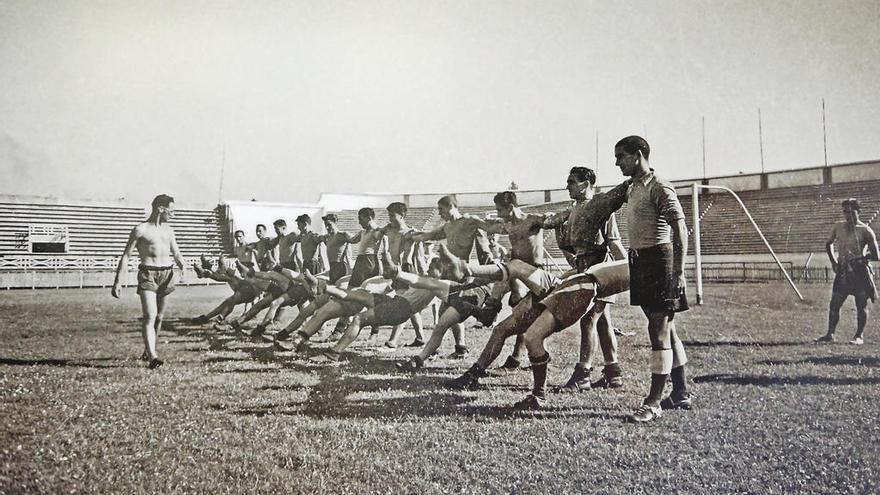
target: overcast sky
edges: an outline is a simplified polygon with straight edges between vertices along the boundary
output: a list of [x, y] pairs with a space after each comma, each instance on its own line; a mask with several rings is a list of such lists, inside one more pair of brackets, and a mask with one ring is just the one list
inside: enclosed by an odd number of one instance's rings
[[262, 2], [0, 0], [0, 193], [53, 195], [67, 198], [145, 201], [161, 191], [176, 195], [179, 202], [216, 203], [225, 151], [223, 198], [314, 203], [321, 192], [434, 192], [503, 190], [513, 179], [522, 189], [562, 187], [568, 166], [596, 166], [597, 131], [599, 182], [606, 185], [622, 178], [613, 165], [613, 142], [627, 134], [645, 134], [652, 146], [652, 166], [669, 180], [702, 176], [701, 117], [706, 119], [706, 159], [709, 175], [759, 172], [758, 107], [762, 112], [765, 169], [770, 170], [823, 165], [821, 99], [825, 97], [829, 163], [880, 159], [880, 2], [791, 1], [659, 2], [553, 1], [360, 1]]

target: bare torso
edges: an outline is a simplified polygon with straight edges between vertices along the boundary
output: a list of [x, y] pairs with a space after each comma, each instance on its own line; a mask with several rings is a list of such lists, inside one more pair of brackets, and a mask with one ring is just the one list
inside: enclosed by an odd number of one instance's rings
[[543, 216], [533, 215], [527, 215], [524, 219], [518, 220], [504, 221], [504, 228], [508, 235], [511, 246], [510, 258], [524, 261], [535, 266], [543, 264], [544, 260], [544, 240], [542, 232]]
[[463, 217], [446, 222], [443, 228], [447, 242], [448, 249], [456, 256], [464, 260], [469, 260], [478, 232], [478, 223], [470, 218]]
[[171, 247], [174, 236], [173, 229], [167, 224], [155, 225], [148, 222], [144, 222], [135, 227], [136, 241], [135, 245], [142, 265], [166, 267], [171, 266], [173, 261]]

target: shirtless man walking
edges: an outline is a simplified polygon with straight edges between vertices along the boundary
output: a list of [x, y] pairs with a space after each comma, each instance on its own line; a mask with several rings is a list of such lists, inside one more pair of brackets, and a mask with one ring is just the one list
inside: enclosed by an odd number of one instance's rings
[[113, 297], [119, 298], [121, 291], [121, 275], [128, 265], [129, 258], [137, 248], [140, 261], [137, 279], [143, 314], [142, 325], [142, 332], [145, 348], [144, 357], [150, 369], [157, 368], [163, 364], [156, 351], [156, 341], [162, 322], [165, 306], [165, 297], [174, 290], [175, 277], [171, 258], [183, 272], [184, 268], [184, 260], [177, 245], [173, 230], [168, 224], [174, 212], [174, 199], [170, 196], [162, 194], [155, 197], [152, 203], [152, 210], [148, 220], [135, 226], [131, 232], [122, 256], [117, 267], [115, 279], [111, 292]]

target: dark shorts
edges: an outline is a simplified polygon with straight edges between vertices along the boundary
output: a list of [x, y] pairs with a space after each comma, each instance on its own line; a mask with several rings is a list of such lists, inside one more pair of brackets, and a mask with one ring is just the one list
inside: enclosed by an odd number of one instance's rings
[[876, 288], [873, 279], [873, 273], [870, 267], [866, 262], [855, 261], [847, 264], [841, 264], [842, 272], [836, 274], [833, 284], [832, 292], [843, 296], [847, 296], [851, 295], [859, 297], [866, 297], [875, 302], [876, 296]]
[[440, 309], [441, 315], [447, 306], [454, 308], [462, 316], [461, 321], [465, 320], [469, 317], [475, 315], [477, 310], [482, 306], [486, 299], [490, 294], [489, 290], [485, 287], [476, 287], [459, 292], [448, 297], [446, 303]]
[[347, 275], [347, 265], [343, 262], [333, 262], [331, 261], [328, 275], [330, 284], [334, 284], [341, 278]]
[[299, 271], [299, 267], [297, 265], [295, 260], [290, 260], [285, 262], [279, 263], [281, 267], [289, 269], [295, 271]]
[[160, 267], [141, 265], [140, 264], [137, 277], [138, 284], [136, 293], [140, 294], [144, 291], [149, 291], [154, 292], [159, 296], [166, 296], [175, 290], [175, 277], [173, 267]]
[[379, 275], [379, 263], [376, 255], [372, 254], [370, 255], [358, 255], [356, 259], [348, 285], [350, 289], [359, 287], [365, 280], [371, 277]]
[[274, 299], [280, 297], [286, 293], [287, 289], [288, 288], [284, 287], [273, 281], [268, 287], [266, 292]]
[[671, 243], [666, 243], [639, 250], [630, 250], [629, 255], [630, 285], [630, 305], [640, 306], [649, 313], [662, 312], [681, 312], [689, 309], [688, 303], [684, 289], [679, 287], [679, 277], [674, 273], [673, 262], [673, 249]]
[[265, 257], [260, 260], [259, 259], [258, 265], [260, 269], [260, 271], [269, 271], [274, 267], [274, 263], [273, 260], [268, 257]]
[[303, 270], [308, 270], [310, 273], [315, 274], [323, 272], [323, 263], [318, 259], [311, 259], [313, 260], [304, 261], [302, 266]]
[[375, 294], [373, 311], [374, 313], [374, 319], [373, 326], [395, 326], [404, 323], [410, 319], [413, 314], [412, 308], [410, 302], [406, 299], [402, 297], [392, 297], [382, 294]]
[[237, 285], [235, 289], [238, 294], [243, 298], [249, 300], [255, 299], [259, 296], [261, 292], [259, 288], [253, 284], [249, 282], [245, 281], [240, 281]]
[[303, 286], [297, 283], [291, 283], [286, 291], [288, 298], [283, 306], [296, 306], [314, 299], [311, 293]]

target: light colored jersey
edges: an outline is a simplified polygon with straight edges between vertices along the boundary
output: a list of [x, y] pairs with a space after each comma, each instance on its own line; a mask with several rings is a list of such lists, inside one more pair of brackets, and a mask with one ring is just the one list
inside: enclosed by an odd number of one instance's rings
[[684, 214], [674, 189], [670, 183], [661, 180], [654, 175], [652, 171], [637, 179], [633, 179], [628, 191], [627, 223], [629, 235], [630, 249], [643, 249], [662, 244], [670, 243], [672, 239], [671, 225], [678, 221], [684, 219]]

